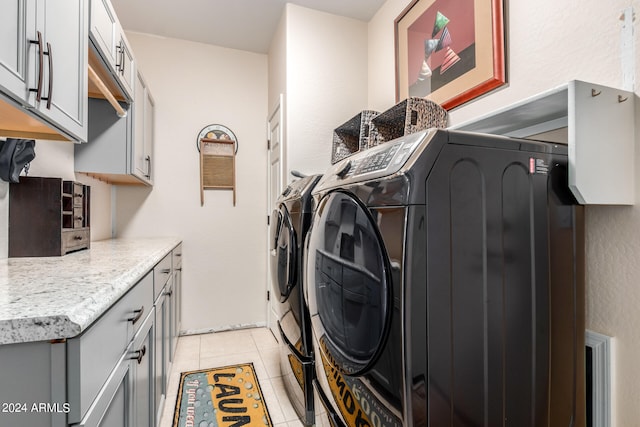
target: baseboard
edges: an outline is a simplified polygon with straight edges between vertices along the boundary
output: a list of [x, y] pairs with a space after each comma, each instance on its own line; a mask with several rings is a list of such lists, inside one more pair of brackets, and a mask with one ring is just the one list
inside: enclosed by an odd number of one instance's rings
[[252, 323], [229, 325], [225, 325], [218, 327], [201, 329], [189, 330], [183, 330], [179, 331], [179, 336], [197, 335], [204, 334], [229, 331], [236, 330], [248, 329], [253, 328], [266, 327], [266, 322], [255, 322], [257, 323]]
[[611, 337], [587, 330], [585, 338], [585, 343], [586, 347], [590, 348], [592, 356], [592, 402], [593, 406], [592, 411], [592, 427], [611, 427], [611, 421], [611, 341]]

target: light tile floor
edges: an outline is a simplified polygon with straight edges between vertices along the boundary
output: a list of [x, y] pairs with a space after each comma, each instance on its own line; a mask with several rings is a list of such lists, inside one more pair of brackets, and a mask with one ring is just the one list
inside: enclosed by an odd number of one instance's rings
[[177, 347], [175, 360], [171, 368], [167, 397], [159, 427], [172, 427], [173, 417], [181, 372], [224, 366], [232, 364], [252, 362], [254, 366], [274, 427], [303, 427], [289, 401], [284, 385], [280, 369], [278, 344], [268, 328], [254, 328], [232, 331], [179, 337]]

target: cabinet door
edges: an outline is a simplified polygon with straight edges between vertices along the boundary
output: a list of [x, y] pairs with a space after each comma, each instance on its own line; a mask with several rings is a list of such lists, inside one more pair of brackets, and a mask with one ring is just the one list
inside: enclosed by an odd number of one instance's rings
[[28, 10], [33, 8], [36, 2], [24, 0], [6, 0], [2, 5], [3, 10], [0, 16], [0, 54], [0, 90], [7, 95], [18, 100], [27, 100], [28, 96], [27, 77], [27, 53], [30, 49], [29, 36], [34, 33], [35, 19], [35, 10]]
[[155, 304], [155, 316], [156, 316], [154, 333], [155, 337], [154, 354], [154, 362], [155, 366], [154, 383], [155, 386], [154, 391], [154, 407], [156, 415], [159, 419], [163, 408], [163, 404], [166, 396], [166, 390], [167, 382], [164, 359], [166, 353], [166, 349], [164, 337], [166, 333], [164, 329], [165, 320], [168, 316], [165, 296], [161, 293]]
[[44, 17], [44, 25], [41, 29], [44, 36], [44, 45], [45, 51], [43, 71], [43, 100], [36, 106], [42, 114], [80, 140], [85, 142], [87, 138], [87, 86], [88, 12], [85, 0], [39, 0], [39, 6], [43, 11], [37, 15]]
[[102, 57], [111, 67], [115, 67], [117, 54], [116, 47], [118, 27], [116, 15], [110, 5], [109, 0], [91, 0], [90, 28], [90, 35], [93, 43], [99, 51]]
[[133, 342], [132, 347], [132, 352], [129, 360], [132, 365], [132, 391], [133, 425], [137, 427], [152, 427], [154, 424], [154, 399], [153, 388], [154, 384], [153, 379], [154, 360], [153, 356], [153, 342], [154, 332], [153, 325], [155, 321], [154, 313], [151, 313], [141, 328]]
[[169, 315], [167, 325], [167, 335], [166, 339], [167, 345], [167, 372], [169, 368], [174, 359], [174, 350], [176, 341], [175, 328], [176, 315], [175, 310], [175, 288], [174, 279], [173, 277], [167, 282], [165, 295], [167, 299], [168, 309]]
[[172, 358], [170, 357], [171, 349], [171, 338], [172, 334], [171, 330], [172, 304], [172, 278], [170, 278], [165, 286], [164, 296], [165, 294], [165, 315], [163, 321], [163, 344], [164, 348], [163, 359], [163, 381], [165, 388], [165, 396], [167, 389]]
[[116, 60], [116, 71], [124, 89], [128, 94], [130, 98], [134, 99], [134, 89], [136, 74], [135, 70], [133, 53], [128, 43], [122, 34], [120, 36], [120, 40], [116, 49], [118, 56]]
[[146, 114], [145, 110], [147, 105], [146, 98], [147, 85], [139, 70], [136, 73], [134, 110], [134, 138], [131, 155], [134, 169], [132, 173], [141, 179], [150, 182], [151, 174], [151, 160], [145, 152], [145, 130], [146, 126], [145, 122]]
[[131, 418], [130, 406], [128, 402], [131, 384], [131, 369], [132, 365], [129, 360], [125, 357], [119, 363], [109, 381], [104, 387], [100, 394], [91, 408], [78, 427], [134, 427], [135, 425], [130, 422]]
[[153, 157], [154, 135], [154, 102], [149, 89], [147, 86], [145, 94], [145, 110], [144, 133], [144, 146], [145, 160], [147, 164], [147, 178], [151, 183], [153, 180]]
[[181, 316], [180, 308], [182, 275], [182, 267], [180, 266], [174, 270], [172, 301], [172, 309], [171, 326], [172, 334], [170, 354], [172, 363], [174, 361], [175, 353], [177, 346], [178, 337], [179, 333]]
[[[119, 385], [108, 407], [103, 418], [95, 425], [101, 427], [118, 427], [131, 425], [128, 421], [128, 417], [126, 401], [126, 382], [128, 379], [127, 375]], [[90, 425], [86, 423], [85, 427], [90, 427]]]

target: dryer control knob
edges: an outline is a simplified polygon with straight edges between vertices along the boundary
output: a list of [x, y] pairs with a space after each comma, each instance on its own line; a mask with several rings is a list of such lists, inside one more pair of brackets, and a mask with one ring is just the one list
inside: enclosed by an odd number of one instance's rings
[[347, 162], [345, 166], [337, 172], [337, 176], [341, 179], [343, 179], [348, 173], [351, 170], [352, 166], [352, 162], [350, 161], [348, 162]]

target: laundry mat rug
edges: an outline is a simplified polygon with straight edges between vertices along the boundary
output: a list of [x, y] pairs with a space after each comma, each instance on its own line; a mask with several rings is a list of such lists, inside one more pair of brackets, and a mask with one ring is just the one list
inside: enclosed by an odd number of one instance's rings
[[217, 368], [182, 373], [174, 415], [173, 427], [230, 427], [253, 426], [273, 426], [252, 364], [248, 363]]

